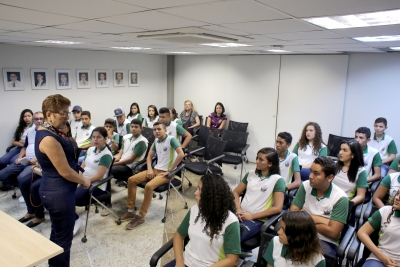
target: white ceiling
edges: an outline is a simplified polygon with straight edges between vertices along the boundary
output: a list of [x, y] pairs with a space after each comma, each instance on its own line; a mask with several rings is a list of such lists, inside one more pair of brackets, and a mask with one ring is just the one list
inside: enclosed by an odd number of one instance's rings
[[[296, 54], [323, 54], [343, 52], [382, 52], [378, 49], [390, 46], [400, 46], [400, 42], [385, 42], [363, 43], [350, 39], [354, 37], [385, 35], [400, 35], [400, 25], [396, 25], [346, 29], [327, 30], [305, 22], [301, 18], [351, 14], [396, 9], [400, 9], [400, 0], [338, 0], [332, 1], [308, 0], [148, 0], [0, 0], [0, 43], [53, 47], [60, 46], [33, 42], [48, 39], [55, 40], [83, 42], [83, 44], [62, 47], [78, 49], [101, 50], [155, 54], [162, 54], [179, 51], [194, 52], [200, 54], [260, 54], [262, 50], [272, 49], [272, 45], [283, 45], [283, 49], [291, 51]], [[209, 33], [238, 39], [240, 43], [253, 45], [249, 47], [231, 48], [208, 47], [196, 44], [173, 43], [155, 39], [138, 39], [137, 35], [169, 30], [177, 31], [183, 28], [198, 29]], [[117, 50], [110, 47], [135, 46], [153, 48], [144, 51]]]

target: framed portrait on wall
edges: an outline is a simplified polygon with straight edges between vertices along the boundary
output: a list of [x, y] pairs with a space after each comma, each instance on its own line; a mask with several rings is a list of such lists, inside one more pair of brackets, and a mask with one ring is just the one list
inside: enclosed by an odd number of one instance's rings
[[139, 86], [139, 72], [136, 70], [129, 70], [129, 76], [128, 74], [129, 82], [129, 86]]
[[11, 91], [24, 90], [24, 85], [23, 80], [24, 82], [23, 75], [23, 69], [18, 68], [14, 69], [3, 68], [4, 89], [7, 91]]
[[71, 74], [70, 70], [60, 69], [56, 69], [56, 89], [62, 90], [65, 89], [72, 89], [71, 84], [70, 77], [71, 79]]
[[76, 75], [77, 83], [77, 88], [82, 89], [86, 89], [90, 88], [90, 70], [77, 70], [77, 77]]
[[108, 83], [109, 75], [107, 70], [96, 70], [96, 87], [99, 88], [107, 88], [109, 87]]
[[124, 87], [125, 85], [125, 78], [126, 78], [124, 74], [124, 70], [114, 70], [113, 73], [114, 87]]
[[49, 89], [48, 77], [48, 70], [46, 69], [31, 69], [31, 79], [32, 89], [35, 90]]

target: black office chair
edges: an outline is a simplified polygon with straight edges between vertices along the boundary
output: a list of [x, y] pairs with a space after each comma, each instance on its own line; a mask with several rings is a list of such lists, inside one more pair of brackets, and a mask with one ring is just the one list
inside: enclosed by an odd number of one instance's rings
[[249, 123], [246, 123], [238, 122], [230, 120], [228, 124], [228, 126], [227, 130], [239, 132], [246, 132]]
[[[237, 165], [241, 164], [241, 171], [239, 179], [239, 183], [242, 177], [245, 159], [246, 152], [250, 145], [246, 143], [249, 133], [247, 132], [237, 132], [225, 130], [222, 135], [222, 140], [227, 142], [224, 151], [225, 157], [222, 158], [222, 163], [231, 164], [235, 165], [235, 170]], [[230, 153], [234, 153], [237, 155], [228, 154]]]
[[[186, 153], [190, 153], [191, 155], [196, 157], [199, 158], [204, 158], [205, 154], [205, 150], [198, 150], [199, 147], [204, 147], [206, 146], [210, 131], [208, 127], [204, 126], [200, 126], [198, 130], [196, 135], [195, 135], [192, 137], [197, 139], [198, 147], [190, 147], [185, 150]], [[192, 152], [195, 151], [196, 149], [196, 152]]]
[[331, 134], [329, 134], [327, 147], [328, 151], [328, 156], [333, 158], [336, 159], [337, 159], [340, 149], [340, 144], [344, 141], [350, 140], [354, 140], [354, 137], [344, 137]]

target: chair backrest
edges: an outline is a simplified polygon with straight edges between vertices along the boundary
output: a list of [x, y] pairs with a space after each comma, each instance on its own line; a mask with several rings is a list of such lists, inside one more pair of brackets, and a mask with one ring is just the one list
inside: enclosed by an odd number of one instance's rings
[[148, 140], [148, 144], [150, 147], [153, 143], [155, 139], [154, 132], [153, 134], [153, 129], [148, 127], [143, 127], [141, 134]]
[[[209, 136], [207, 142], [205, 154], [205, 159], [208, 160], [219, 156], [223, 154], [225, 146], [227, 142], [213, 137], [211, 136]], [[221, 166], [222, 166], [222, 159], [217, 161], [215, 162]]]
[[206, 125], [204, 124], [203, 123], [203, 116], [201, 115], [199, 115], [200, 125]]
[[119, 134], [119, 141], [118, 146], [118, 150], [120, 150], [122, 146], [123, 142], [123, 136], [120, 136]]
[[201, 125], [198, 132], [198, 144], [200, 147], [204, 147], [206, 146], [209, 135], [209, 128], [205, 126]]
[[[115, 159], [113, 156], [112, 161], [112, 162], [108, 170], [107, 176], [109, 176], [111, 173], [112, 168], [115, 161]], [[110, 193], [111, 193], [111, 181], [110, 179], [107, 183], [106, 191]]]
[[247, 131], [248, 123], [237, 122], [235, 121], [230, 120], [228, 126], [228, 130], [232, 131], [241, 132], [245, 132]]
[[224, 152], [227, 152], [240, 153], [246, 145], [248, 136], [250, 134], [247, 132], [237, 132], [228, 130], [224, 130], [222, 134], [222, 139], [223, 141], [227, 141], [227, 143], [225, 147]]
[[331, 134], [329, 134], [327, 147], [328, 151], [328, 156], [337, 157], [339, 153], [340, 149], [340, 146], [341, 142], [349, 140], [354, 140], [354, 137], [344, 137]]
[[220, 135], [223, 133], [223, 130], [222, 130], [215, 128], [209, 128], [209, 132], [210, 136], [212, 136], [218, 139], [221, 139]]

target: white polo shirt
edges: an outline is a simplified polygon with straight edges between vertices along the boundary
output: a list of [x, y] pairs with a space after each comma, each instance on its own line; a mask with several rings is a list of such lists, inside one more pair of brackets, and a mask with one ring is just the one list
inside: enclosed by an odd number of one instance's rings
[[167, 135], [163, 138], [165, 139], [160, 140], [156, 137], [153, 147], [152, 145], [152, 150], [156, 152], [157, 154], [157, 163], [154, 169], [165, 171], [167, 171], [173, 164], [177, 156], [176, 149], [181, 146], [177, 140], [172, 136]]
[[364, 168], [362, 166], [358, 171], [356, 177], [356, 179], [354, 183], [350, 182], [348, 178], [347, 172], [344, 172], [341, 170], [336, 174], [332, 182], [334, 184], [340, 188], [345, 192], [349, 199], [350, 200], [352, 200], [357, 194], [357, 189], [360, 188], [366, 188], [368, 187], [367, 182], [367, 174]]
[[35, 154], [35, 141], [36, 131], [36, 127], [31, 127], [27, 132], [26, 138], [25, 139], [25, 143], [24, 147], [26, 148], [26, 153], [25, 151], [26, 157], [26, 158], [30, 160], [36, 157]]
[[179, 140], [179, 137], [184, 135], [186, 132], [186, 131], [183, 127], [172, 121], [170, 121], [169, 125], [166, 126], [166, 131], [169, 136], [173, 136], [174, 137], [178, 140]]
[[374, 148], [367, 145], [364, 151], [363, 150], [364, 165], [365, 163], [364, 167], [367, 173], [368, 177], [371, 177], [373, 174], [373, 167], [378, 167], [382, 166], [382, 160], [378, 151]]
[[384, 133], [382, 138], [379, 142], [376, 137], [376, 135], [374, 132], [374, 137], [368, 143], [369, 146], [375, 148], [380, 154], [382, 160], [386, 159], [390, 154], [397, 154], [397, 148], [395, 143], [392, 137], [391, 137], [385, 133]]
[[286, 184], [290, 184], [292, 180], [293, 174], [296, 172], [300, 172], [300, 168], [299, 164], [298, 157], [295, 153], [291, 153], [288, 149], [286, 155], [283, 160], [280, 160], [280, 164], [279, 166], [281, 175], [285, 181]]
[[134, 152], [137, 156], [135, 160], [132, 163], [126, 164], [128, 167], [132, 168], [133, 164], [142, 160], [146, 156], [146, 152], [148, 145], [148, 141], [144, 136], [140, 134], [138, 137], [134, 138], [132, 134], [128, 134], [123, 137], [123, 143], [122, 147], [123, 153], [120, 160], [123, 160], [131, 157]]
[[300, 150], [299, 143], [297, 143], [292, 152], [298, 155], [299, 164], [301, 165], [305, 165], [313, 163], [313, 162], [317, 157], [322, 156], [327, 156], [327, 150], [326, 146], [322, 143], [321, 148], [318, 153], [314, 153], [313, 151], [313, 147], [308, 144], [305, 148], [301, 149]]
[[[109, 168], [112, 162], [112, 155], [111, 151], [106, 147], [108, 146], [104, 146], [104, 148], [99, 151], [98, 152], [96, 147], [90, 147], [84, 157], [85, 165], [83, 175], [85, 178], [89, 178], [95, 175], [96, 175], [99, 166], [104, 166], [108, 168]], [[105, 192], [107, 185], [107, 183], [105, 183], [101, 185], [98, 187]], [[107, 170], [102, 179], [106, 178], [108, 174], [108, 170]]]
[[159, 116], [156, 116], [154, 120], [150, 120], [150, 118], [148, 117], [145, 118], [144, 124], [146, 127], [153, 128], [154, 123], [158, 121], [159, 120]]
[[79, 128], [77, 130], [76, 137], [76, 141], [79, 148], [87, 145], [91, 142], [91, 138], [92, 132], [95, 128], [91, 123], [89, 126], [85, 127], [83, 125]]
[[130, 133], [130, 121], [126, 119], [125, 120], [123, 123], [124, 124], [119, 124], [117, 120], [116, 122], [117, 126], [117, 131], [120, 136], [120, 137], [124, 137], [126, 135]]
[[70, 121], [71, 133], [72, 137], [76, 138], [77, 130], [78, 128], [82, 127], [82, 121], [80, 120], [75, 120], [75, 119]]
[[393, 173], [389, 174], [383, 178], [380, 184], [386, 188], [387, 188], [389, 192], [389, 196], [388, 203], [391, 203], [392, 200], [395, 195], [400, 188], [400, 172], [395, 172], [397, 173]]

